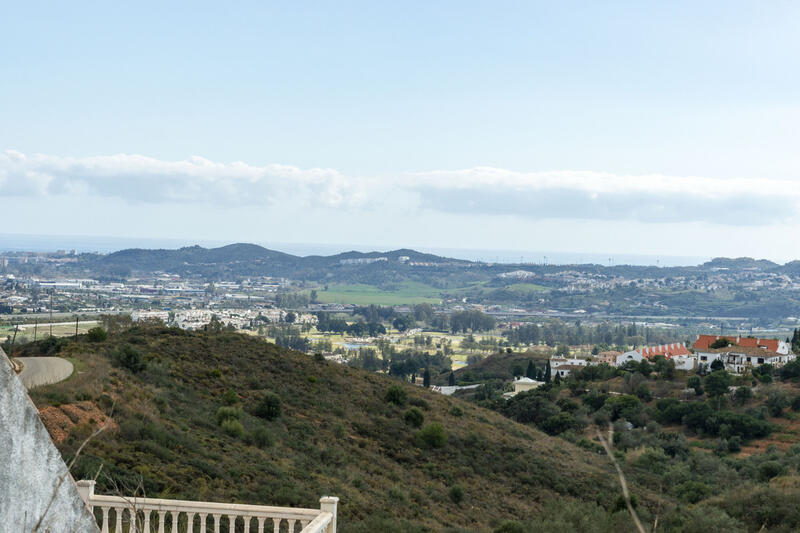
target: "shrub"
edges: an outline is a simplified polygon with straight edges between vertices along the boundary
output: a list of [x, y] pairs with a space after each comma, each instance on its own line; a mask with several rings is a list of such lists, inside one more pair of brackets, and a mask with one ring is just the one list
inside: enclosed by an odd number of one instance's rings
[[404, 406], [406, 404], [408, 397], [406, 390], [402, 386], [398, 385], [393, 385], [388, 388], [385, 396], [385, 400], [390, 403], [400, 406]]
[[777, 461], [771, 460], [761, 463], [758, 467], [758, 475], [760, 480], [765, 482], [783, 473], [784, 468], [782, 464]]
[[145, 369], [146, 365], [143, 360], [143, 355], [141, 351], [127, 343], [112, 353], [112, 362], [117, 365], [130, 371], [135, 374]]
[[702, 395], [705, 392], [702, 386], [702, 382], [699, 376], [691, 376], [687, 381], [687, 387], [695, 389], [695, 394], [698, 396]]
[[404, 418], [405, 422], [414, 427], [417, 428], [421, 427], [424, 421], [424, 416], [422, 412], [418, 407], [412, 407], [404, 413]]
[[779, 389], [776, 389], [769, 392], [766, 404], [771, 415], [775, 417], [780, 416], [783, 410], [789, 403], [787, 393]]
[[636, 389], [635, 393], [638, 398], [644, 402], [650, 402], [653, 398], [652, 394], [649, 388], [645, 383], [641, 383]]
[[272, 392], [267, 392], [258, 404], [255, 410], [255, 415], [266, 420], [274, 420], [281, 416], [282, 408], [281, 400], [279, 396]]
[[513, 521], [505, 521], [497, 528], [492, 533], [526, 533], [527, 531], [521, 523]]
[[753, 397], [753, 393], [751, 388], [746, 386], [741, 386], [736, 389], [733, 396], [736, 403], [740, 405], [744, 405], [747, 401]]
[[793, 411], [800, 411], [800, 395], [793, 397], [791, 404], [791, 407]]
[[220, 407], [217, 411], [216, 415], [217, 423], [218, 425], [222, 425], [225, 421], [230, 420], [240, 420], [242, 413], [240, 409], [235, 407]]
[[417, 440], [423, 445], [432, 448], [441, 448], [447, 443], [447, 434], [441, 424], [437, 423], [432, 423], [420, 430], [417, 434]]
[[239, 403], [239, 397], [237, 393], [230, 389], [223, 394], [222, 399], [224, 404], [228, 406], [234, 405]]
[[89, 329], [87, 333], [87, 338], [89, 342], [104, 342], [107, 338], [107, 332], [100, 326]]
[[244, 428], [240, 421], [232, 419], [227, 419], [222, 422], [221, 427], [224, 432], [231, 437], [235, 437], [239, 438], [244, 435]]
[[448, 495], [451, 501], [457, 505], [461, 503], [464, 499], [465, 495], [464, 490], [460, 485], [454, 485], [448, 490]]
[[271, 447], [274, 443], [274, 437], [267, 429], [263, 427], [259, 427], [253, 431], [252, 436], [253, 443], [260, 448]]
[[431, 409], [427, 401], [423, 399], [413, 397], [408, 399], [408, 403], [413, 406], [415, 406], [427, 411], [427, 410]]
[[711, 487], [704, 483], [697, 481], [691, 481], [691, 480], [681, 484], [676, 487], [676, 494], [680, 499], [689, 503], [694, 504], [707, 497], [711, 492]]
[[456, 405], [454, 405], [450, 408], [449, 412], [452, 416], [459, 417], [463, 416], [463, 410], [460, 406]]

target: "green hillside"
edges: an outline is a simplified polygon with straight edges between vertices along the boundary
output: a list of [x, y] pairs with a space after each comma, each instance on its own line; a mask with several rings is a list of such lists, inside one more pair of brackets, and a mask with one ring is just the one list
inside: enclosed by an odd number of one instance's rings
[[[323, 493], [341, 497], [341, 531], [491, 531], [508, 518], [523, 522], [581, 499], [609, 520], [629, 524], [625, 512], [607, 513], [618, 504], [619, 488], [607, 459], [466, 402], [455, 400], [380, 375], [325, 362], [236, 333], [192, 333], [161, 327], [135, 328], [111, 336], [107, 342], [68, 342], [60, 350], [76, 362], [78, 372], [66, 382], [36, 390], [32, 396], [40, 407], [90, 402], [109, 412], [118, 426], [92, 440], [76, 464], [75, 478], [94, 477], [102, 463], [97, 492], [113, 492], [115, 484], [129, 491], [141, 482], [148, 496], [314, 507]], [[68, 459], [91, 430], [91, 423], [74, 426], [59, 447]], [[278, 395], [282, 407], [280, 416], [270, 421], [257, 415], [259, 402], [268, 392]], [[403, 406], [385, 401], [388, 389], [399, 385], [409, 397]], [[405, 420], [404, 414], [414, 406], [425, 417], [421, 430]], [[641, 508], [656, 507], [657, 492], [638, 491]], [[24, 347], [29, 354], [56, 350], [60, 347], [40, 342]], [[444, 428], [444, 438], [427, 428], [438, 423]], [[127, 368], [137, 369], [139, 354], [146, 367], [135, 373]], [[113, 365], [122, 361], [128, 368]]]

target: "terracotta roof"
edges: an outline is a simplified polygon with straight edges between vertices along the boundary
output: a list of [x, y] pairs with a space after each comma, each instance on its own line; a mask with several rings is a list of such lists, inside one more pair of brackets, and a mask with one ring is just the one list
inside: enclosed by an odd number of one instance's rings
[[690, 355], [689, 351], [683, 343], [673, 343], [669, 344], [650, 347], [644, 347], [636, 350], [639, 354], [646, 358], [651, 359], [656, 356], [663, 356], [668, 359], [672, 357], [679, 356]]
[[759, 339], [751, 337], [731, 336], [699, 335], [694, 345], [694, 349], [707, 349], [715, 341], [722, 338], [726, 339], [742, 347], [748, 347], [755, 348], [762, 347], [773, 352], [777, 352], [779, 347], [779, 341], [775, 339]]
[[720, 353], [741, 354], [749, 356], [763, 357], [765, 358], [781, 356], [777, 352], [758, 347], [740, 346], [727, 346], [729, 347], [715, 349], [711, 348], [706, 348], [699, 350], [703, 353]]

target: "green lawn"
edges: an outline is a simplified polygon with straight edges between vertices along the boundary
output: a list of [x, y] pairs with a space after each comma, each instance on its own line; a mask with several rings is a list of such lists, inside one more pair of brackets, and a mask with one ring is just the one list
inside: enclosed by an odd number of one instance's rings
[[318, 291], [318, 301], [325, 303], [336, 303], [360, 305], [398, 305], [424, 303], [434, 304], [441, 302], [439, 290], [421, 283], [405, 282], [398, 285], [396, 290], [385, 290], [372, 286], [357, 284], [332, 284], [325, 290]]
[[515, 292], [545, 292], [551, 290], [547, 287], [531, 283], [516, 283], [506, 286], [505, 288], [510, 291]]

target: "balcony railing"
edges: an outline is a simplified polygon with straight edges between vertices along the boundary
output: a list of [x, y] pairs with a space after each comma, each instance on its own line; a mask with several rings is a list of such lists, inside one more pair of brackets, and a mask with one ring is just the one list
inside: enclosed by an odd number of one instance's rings
[[97, 517], [102, 533], [159, 533], [219, 533], [223, 521], [227, 522], [228, 532], [263, 533], [301, 533], [336, 533], [336, 525], [338, 497], [321, 497], [319, 509], [289, 508], [251, 505], [100, 495], [94, 494], [95, 481], [77, 481], [79, 492], [89, 508]]

